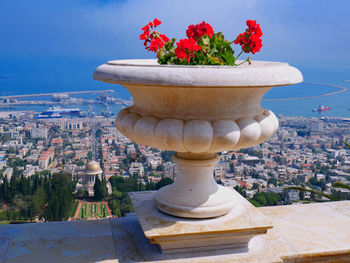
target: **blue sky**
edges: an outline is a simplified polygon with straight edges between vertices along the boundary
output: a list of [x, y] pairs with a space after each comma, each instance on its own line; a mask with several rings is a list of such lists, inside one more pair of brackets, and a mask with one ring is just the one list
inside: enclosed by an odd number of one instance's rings
[[213, 25], [214, 31], [222, 31], [228, 39], [232, 39], [245, 29], [245, 19], [255, 19], [260, 23], [264, 34], [262, 51], [252, 59], [262, 60], [286, 61], [298, 66], [304, 64], [349, 64], [350, 58], [349, 44], [350, 40], [348, 13], [350, 9], [350, 1], [346, 0], [286, 0], [282, 1], [274, 0], [216, 0], [176, 0], [120, 1], [84, 0], [2, 0], [0, 11], [0, 75], [12, 76], [6, 82], [0, 79], [0, 92], [17, 92], [28, 89], [61, 90], [94, 88], [98, 86], [92, 79], [92, 71], [99, 65], [110, 59], [133, 58], [154, 58], [154, 54], [148, 54], [138, 37], [141, 32], [140, 28], [155, 17], [164, 22], [158, 29], [170, 37], [180, 38], [185, 36], [185, 31], [188, 25], [205, 21]]

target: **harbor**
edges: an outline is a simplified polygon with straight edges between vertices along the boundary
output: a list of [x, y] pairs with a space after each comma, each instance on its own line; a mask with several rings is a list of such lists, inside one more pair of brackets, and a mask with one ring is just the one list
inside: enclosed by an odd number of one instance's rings
[[[18, 111], [30, 111], [34, 113], [33, 117], [36, 119], [47, 119], [67, 117], [69, 118], [74, 117], [78, 117], [80, 118], [97, 116], [108, 117], [112, 117], [122, 108], [132, 105], [132, 100], [126, 100], [112, 95], [114, 90], [97, 90], [93, 91], [82, 91], [58, 93], [25, 94], [21, 95], [1, 96], [0, 99], [0, 111], [9, 111], [13, 112]], [[28, 98], [31, 97], [31, 100], [23, 100], [23, 98]], [[43, 96], [46, 96], [45, 100], [41, 100]]]

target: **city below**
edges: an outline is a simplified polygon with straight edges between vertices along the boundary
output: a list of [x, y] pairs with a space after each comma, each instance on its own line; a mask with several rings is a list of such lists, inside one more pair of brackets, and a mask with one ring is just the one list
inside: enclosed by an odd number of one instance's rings
[[[109, 110], [100, 115], [94, 114], [92, 110], [85, 112], [78, 108], [79, 104], [100, 104], [107, 105], [116, 104], [127, 106], [133, 102], [106, 95], [106, 91], [102, 91], [94, 101], [81, 98], [72, 98], [67, 94], [49, 94], [52, 98], [47, 105], [56, 106], [39, 112], [31, 110], [0, 111], [0, 222], [4, 224], [11, 223], [39, 222], [65, 220], [93, 219], [124, 216], [133, 210], [127, 193], [133, 191], [155, 190], [176, 180], [177, 169], [171, 158], [173, 152], [159, 150], [134, 143], [119, 133], [114, 124], [114, 114]], [[312, 118], [279, 116], [280, 126], [275, 135], [262, 144], [235, 152], [223, 152], [213, 175], [218, 183], [235, 189], [256, 206], [267, 206], [349, 199], [348, 187], [350, 178], [350, 151], [345, 143], [350, 141], [350, 119], [334, 117]], [[2, 98], [1, 106], [6, 105], [16, 107], [20, 101], [15, 98]], [[63, 108], [68, 104], [70, 108]]]

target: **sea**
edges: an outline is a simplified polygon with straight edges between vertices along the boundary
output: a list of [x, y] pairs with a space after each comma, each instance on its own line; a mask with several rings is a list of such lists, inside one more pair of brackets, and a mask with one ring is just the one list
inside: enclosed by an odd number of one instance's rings
[[[326, 116], [344, 117], [350, 118], [350, 68], [350, 64], [334, 63], [297, 63], [289, 63], [296, 67], [302, 72], [304, 79], [304, 83], [280, 87], [274, 87], [266, 94], [262, 103], [263, 108], [272, 110], [275, 114], [287, 116], [321, 117]], [[126, 100], [130, 100], [131, 96], [125, 88], [119, 85], [105, 83], [93, 80], [92, 76], [94, 70], [98, 65], [103, 64], [106, 60], [72, 60], [64, 59], [47, 60], [43, 59], [0, 60], [0, 96], [76, 91], [101, 90], [113, 89], [115, 92], [109, 94], [115, 97], [119, 97]], [[92, 106], [86, 105], [66, 105], [65, 108], [79, 108], [84, 111], [92, 110], [97, 114], [101, 114], [101, 112], [107, 110], [106, 106], [102, 104], [93, 104]], [[49, 106], [22, 106], [11, 109], [0, 109], [0, 111], [16, 111], [31, 110], [39, 112], [49, 108]], [[94, 99], [101, 94], [95, 93], [90, 94], [79, 94], [71, 95], [71, 97], [80, 97], [88, 99]], [[322, 112], [318, 112], [312, 111], [320, 105], [331, 108], [331, 110]], [[41, 96], [22, 99], [20, 100], [50, 100], [50, 97]], [[109, 105], [109, 109], [116, 114], [122, 107], [122, 105]], [[318, 96], [338, 91], [342, 88], [348, 88], [346, 91], [333, 95], [318, 97]]]

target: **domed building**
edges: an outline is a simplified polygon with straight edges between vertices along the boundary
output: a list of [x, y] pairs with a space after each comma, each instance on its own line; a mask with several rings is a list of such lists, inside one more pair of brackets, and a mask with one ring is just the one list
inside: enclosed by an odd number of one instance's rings
[[94, 196], [94, 187], [96, 176], [98, 176], [100, 180], [102, 180], [103, 172], [98, 162], [94, 161], [89, 161], [91, 162], [87, 163], [83, 179], [83, 189], [89, 193], [89, 196]]
[[[106, 179], [103, 174], [103, 171], [100, 166], [98, 162], [94, 161], [91, 161], [87, 163], [83, 176], [81, 174], [78, 178], [78, 183], [77, 181], [75, 192], [82, 191], [87, 191], [89, 196], [94, 196], [94, 185], [96, 180], [96, 176], [98, 176], [100, 180]], [[112, 194], [112, 187], [109, 181], [106, 183], [108, 194]]]

